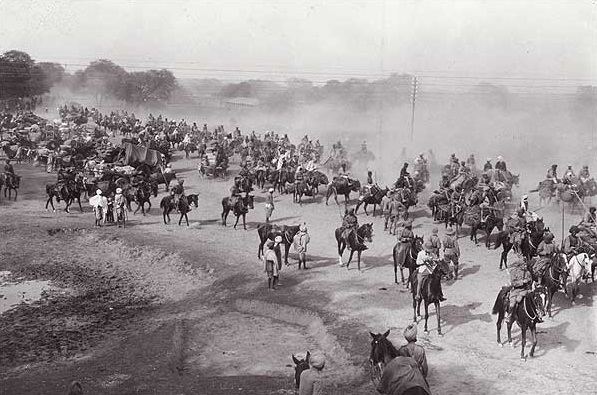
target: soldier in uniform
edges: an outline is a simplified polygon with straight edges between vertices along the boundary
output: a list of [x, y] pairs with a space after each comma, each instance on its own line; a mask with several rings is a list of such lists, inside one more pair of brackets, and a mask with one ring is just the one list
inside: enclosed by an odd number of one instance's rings
[[502, 156], [498, 156], [497, 159], [497, 161], [495, 165], [495, 169], [498, 170], [505, 172], [507, 171], [507, 166], [505, 161], [504, 161]]
[[491, 162], [491, 158], [487, 158], [483, 168], [483, 171], [486, 172], [493, 169], [493, 166]]
[[537, 248], [537, 253], [538, 257], [534, 261], [532, 266], [534, 274], [538, 280], [538, 284], [542, 286], [542, 277], [544, 272], [552, 257], [556, 252], [556, 247], [553, 242], [554, 236], [550, 231], [544, 235], [543, 239], [540, 243]]
[[458, 273], [458, 267], [459, 263], [460, 251], [458, 241], [454, 229], [449, 229], [446, 234], [442, 242], [443, 247], [444, 259], [449, 265], [453, 267], [454, 279], [457, 279]]
[[568, 259], [573, 256], [577, 254], [578, 250], [581, 245], [581, 240], [578, 234], [580, 229], [574, 225], [569, 228], [569, 234], [564, 240], [564, 253], [567, 255]]
[[[532, 278], [525, 261], [521, 259], [516, 261], [510, 265], [509, 270], [511, 286], [509, 293], [509, 300], [508, 317], [507, 319], [510, 323], [513, 319], [513, 313], [516, 305], [522, 301], [524, 297], [530, 292], [530, 286], [532, 282]], [[540, 316], [538, 318], [539, 322], [543, 322]]]
[[412, 231], [412, 219], [407, 219], [403, 224], [404, 226], [400, 232], [397, 236], [399, 244], [397, 255], [397, 265], [404, 266], [411, 247], [412, 241], [414, 238], [414, 234]]
[[441, 243], [440, 239], [438, 235], [438, 229], [439, 228], [435, 227], [432, 229], [432, 233], [427, 240], [431, 243], [432, 247], [432, 251], [435, 255], [439, 257], [440, 247], [441, 247]]
[[555, 183], [559, 182], [558, 181], [557, 172], [557, 164], [552, 164], [551, 168], [547, 170], [546, 179], [554, 180], [552, 181]]

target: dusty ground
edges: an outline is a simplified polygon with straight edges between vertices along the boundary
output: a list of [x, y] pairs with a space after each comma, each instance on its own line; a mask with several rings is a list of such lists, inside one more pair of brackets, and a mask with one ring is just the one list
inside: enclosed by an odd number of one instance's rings
[[[46, 212], [43, 207], [44, 185], [56, 178], [26, 164], [15, 167], [24, 178], [17, 203], [0, 202], [0, 270], [10, 270], [15, 278], [48, 280], [67, 291], [46, 294], [41, 300], [0, 314], [0, 394], [61, 394], [71, 380], [81, 380], [88, 393], [209, 394], [293, 394], [292, 354], [321, 348], [327, 355], [328, 393], [349, 394], [375, 393], [364, 365], [369, 353], [369, 331], [380, 332], [390, 329], [394, 345], [402, 344], [402, 329], [412, 320], [411, 295], [400, 286], [394, 285], [390, 253], [396, 239], [384, 233], [381, 218], [359, 220], [374, 222], [375, 236], [370, 249], [364, 253], [363, 271], [338, 267], [332, 231], [340, 221], [341, 210], [335, 205], [307, 201], [302, 207], [292, 203], [290, 196], [277, 197], [275, 223], [290, 224], [307, 221], [312, 239], [309, 252], [311, 270], [298, 272], [294, 258], [281, 274], [281, 289], [268, 293], [262, 263], [256, 259], [257, 226], [264, 218], [263, 193], [257, 192], [256, 207], [248, 216], [248, 232], [219, 225], [220, 198], [228, 194], [229, 182], [198, 179], [194, 160], [179, 159], [173, 164], [190, 192], [200, 192], [200, 207], [190, 213], [191, 227], [163, 226], [157, 198], [149, 216], [130, 216], [130, 227], [93, 229], [90, 207], [85, 206], [85, 213]], [[560, 293], [555, 298], [555, 317], [539, 326], [539, 342], [535, 359], [519, 360], [519, 330], [514, 329], [514, 349], [495, 344], [495, 317], [489, 314], [498, 291], [507, 281], [507, 273], [498, 269], [499, 251], [490, 251], [461, 239], [463, 279], [443, 284], [447, 300], [442, 306], [443, 337], [438, 336], [435, 313], [430, 316], [428, 335], [419, 330], [419, 342], [426, 348], [430, 367], [429, 382], [434, 394], [563, 393], [593, 393], [597, 346], [593, 284], [582, 286], [583, 297], [574, 308]], [[415, 234], [428, 235], [433, 225], [423, 204], [416, 212]], [[547, 224], [558, 230], [561, 217], [556, 208], [541, 210]], [[578, 219], [578, 215], [565, 217], [567, 224]]]

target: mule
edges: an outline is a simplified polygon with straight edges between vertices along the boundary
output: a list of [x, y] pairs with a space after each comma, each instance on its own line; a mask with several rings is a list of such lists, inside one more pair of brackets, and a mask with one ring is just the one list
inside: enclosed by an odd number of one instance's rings
[[[521, 330], [521, 350], [520, 359], [526, 360], [525, 350], [527, 329], [531, 331], [532, 345], [529, 354], [532, 358], [537, 344], [536, 327], [536, 323], [541, 322], [541, 318], [545, 313], [545, 309], [546, 291], [545, 287], [537, 287], [534, 291], [530, 291], [525, 295], [521, 301], [514, 306], [512, 314], [507, 322], [507, 327], [508, 343], [512, 344], [511, 333], [511, 326], [515, 320]], [[496, 324], [497, 330], [497, 341], [498, 345], [502, 346], [501, 337], [501, 326], [509, 306], [509, 295], [511, 287], [503, 287], [498, 294], [491, 313], [498, 316]]]
[[221, 215], [222, 221], [222, 225], [225, 226], [227, 225], [227, 217], [230, 211], [232, 211], [236, 218], [234, 229], [236, 229], [240, 217], [242, 216], [243, 222], [243, 226], [244, 230], [247, 230], [246, 225], [246, 215], [250, 209], [254, 209], [254, 196], [247, 193], [246, 192], [245, 196], [237, 198], [236, 202], [233, 203], [232, 199], [229, 197], [224, 197], [222, 200], [222, 206], [223, 210]]
[[449, 264], [443, 259], [438, 259], [431, 274], [424, 278], [421, 287], [421, 298], [417, 300], [416, 296], [418, 279], [417, 278], [417, 271], [414, 271], [410, 276], [411, 291], [413, 302], [413, 321], [417, 323], [417, 316], [421, 317], [420, 310], [421, 302], [424, 302], [425, 312], [425, 318], [424, 331], [428, 333], [428, 316], [429, 318], [428, 308], [429, 304], [434, 303], [437, 318], [438, 334], [442, 336], [441, 327], [441, 317], [440, 306], [442, 291], [441, 282], [441, 278], [448, 275], [450, 272]]
[[276, 236], [281, 236], [285, 248], [284, 263], [288, 266], [288, 256], [290, 248], [293, 242], [294, 236], [298, 233], [299, 229], [298, 225], [291, 226], [287, 225], [278, 225], [267, 223], [258, 226], [257, 231], [259, 236], [260, 242], [258, 249], [258, 259], [261, 259], [263, 252], [263, 248], [267, 240], [274, 240]]
[[350, 251], [349, 259], [345, 266], [349, 269], [349, 265], [353, 257], [354, 252], [357, 251], [357, 258], [358, 270], [361, 270], [360, 263], [361, 265], [361, 253], [368, 248], [365, 243], [367, 242], [371, 243], [373, 234], [373, 223], [367, 223], [362, 225], [356, 230], [353, 229], [345, 234], [345, 229], [341, 227], [335, 230], [335, 236], [337, 243], [339, 262], [339, 266], [344, 266], [342, 259], [343, 252], [347, 247]]

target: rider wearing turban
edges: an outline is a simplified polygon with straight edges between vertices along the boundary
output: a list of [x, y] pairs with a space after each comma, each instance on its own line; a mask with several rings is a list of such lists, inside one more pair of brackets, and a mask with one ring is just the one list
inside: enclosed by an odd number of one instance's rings
[[417, 339], [417, 323], [410, 323], [405, 329], [403, 334], [408, 343], [405, 345], [399, 348], [398, 353], [399, 356], [410, 357], [416, 361], [423, 376], [426, 377], [428, 372], [428, 366], [425, 352], [424, 348], [416, 343]]

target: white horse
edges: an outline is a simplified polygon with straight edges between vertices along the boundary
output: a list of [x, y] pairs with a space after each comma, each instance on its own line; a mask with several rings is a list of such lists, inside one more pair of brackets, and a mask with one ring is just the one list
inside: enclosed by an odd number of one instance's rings
[[574, 304], [576, 295], [578, 294], [579, 284], [582, 278], [588, 275], [591, 271], [594, 256], [583, 252], [572, 257], [570, 259], [567, 265], [568, 277], [567, 275], [566, 289], [568, 294], [571, 299], [571, 303]]

